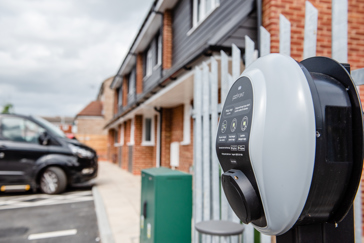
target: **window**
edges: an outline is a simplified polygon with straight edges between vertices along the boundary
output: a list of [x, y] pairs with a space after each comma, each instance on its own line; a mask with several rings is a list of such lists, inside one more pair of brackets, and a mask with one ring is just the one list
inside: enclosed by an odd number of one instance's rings
[[129, 78], [128, 93], [129, 95], [133, 95], [135, 92], [135, 81], [136, 77], [135, 74], [135, 70], [134, 68], [130, 74]]
[[118, 90], [118, 106], [121, 107], [122, 105], [122, 90], [121, 86]]
[[145, 77], [149, 77], [152, 73], [152, 49], [150, 46], [147, 52], [146, 61], [146, 70]]
[[146, 117], [144, 118], [143, 127], [143, 138], [142, 145], [147, 146], [153, 146], [154, 144], [154, 131], [153, 127], [154, 123], [154, 119], [151, 117]]
[[114, 143], [117, 144], [118, 142], [118, 130], [116, 129], [114, 129]]
[[30, 121], [22, 118], [12, 117], [6, 117], [2, 119], [1, 128], [1, 134], [2, 138], [8, 139], [12, 141], [19, 142], [25, 142], [39, 144], [38, 139], [40, 134], [46, 130], [44, 129], [33, 122]]
[[210, 15], [213, 11], [213, 10], [219, 6], [219, 1], [221, 0], [193, 0], [193, 22], [192, 20], [193, 25], [192, 29], [194, 29]]
[[124, 127], [125, 126], [121, 125], [120, 130], [120, 145], [124, 145]]
[[181, 143], [181, 145], [189, 145], [191, 140], [190, 136], [191, 128], [190, 124], [191, 122], [191, 106], [187, 101], [184, 105], [184, 109], [183, 124], [183, 140]]
[[156, 41], [156, 66], [160, 66], [162, 61], [162, 38], [160, 34], [158, 34]]
[[129, 140], [128, 145], [132, 146], [133, 144], [134, 146], [134, 128], [135, 130], [134, 123], [134, 118], [131, 119], [130, 135], [130, 142]]

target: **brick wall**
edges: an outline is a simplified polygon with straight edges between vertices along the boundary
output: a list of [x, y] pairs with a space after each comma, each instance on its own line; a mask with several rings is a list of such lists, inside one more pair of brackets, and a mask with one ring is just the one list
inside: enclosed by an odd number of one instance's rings
[[128, 121], [124, 122], [124, 144], [122, 147], [122, 155], [123, 157], [122, 162], [122, 168], [126, 170], [128, 170], [128, 166], [129, 152], [129, 147], [127, 144], [129, 141], [130, 143], [130, 136], [131, 120], [126, 120]]
[[158, 139], [157, 141], [158, 135], [158, 117], [156, 114], [154, 117], [154, 144], [155, 146], [153, 148], [153, 154], [154, 162], [155, 162], [153, 166], [155, 166], [157, 162], [156, 159], [157, 147]]
[[[162, 147], [161, 166], [170, 168], [170, 144], [173, 142], [183, 142], [183, 125], [184, 105], [180, 105], [173, 108], [163, 109], [162, 122], [162, 135], [161, 133]], [[192, 141], [190, 145], [179, 145], [180, 152], [179, 157], [179, 167], [175, 169], [177, 169], [185, 172], [189, 172], [191, 167], [193, 163], [193, 144]], [[191, 138], [193, 138], [193, 129], [191, 125]], [[192, 118], [190, 122], [192, 123]]]
[[140, 53], [137, 55], [136, 68], [136, 93], [139, 94], [143, 93], [143, 57], [142, 53]]
[[[304, 27], [305, 15], [305, 0], [263, 0], [263, 26], [271, 33], [271, 52], [275, 53], [279, 52], [279, 14], [283, 14], [291, 23], [291, 56], [298, 61], [302, 61], [303, 55]], [[352, 71], [353, 70], [364, 67], [364, 30], [362, 26], [364, 25], [364, 20], [363, 16], [364, 12], [364, 2], [362, 1], [349, 0], [348, 5], [348, 62], [350, 63]], [[332, 18], [331, 13], [331, 1], [323, 1], [316, 0], [310, 1], [317, 10], [318, 8], [318, 19], [317, 42], [317, 55], [331, 57], [331, 39], [332, 31], [331, 22]], [[364, 101], [364, 88], [360, 87], [361, 100]]]
[[117, 89], [115, 90], [114, 91], [114, 95], [113, 93], [114, 99], [113, 114], [117, 114], [118, 112], [118, 89]]
[[114, 92], [111, 88], [110, 90], [110, 86], [113, 80], [113, 77], [112, 77], [104, 81], [103, 86], [103, 98], [102, 102], [103, 104], [103, 108], [104, 122], [105, 120], [104, 126], [113, 116], [114, 96], [113, 93]]
[[108, 137], [105, 133], [105, 135], [83, 134], [77, 134], [77, 139], [81, 142], [95, 150], [97, 153], [99, 160], [107, 160], [107, 152]]
[[[263, 0], [263, 26], [271, 33], [271, 52], [279, 52], [279, 14], [283, 14], [291, 23], [291, 56], [298, 61], [302, 61], [303, 55], [304, 27], [305, 15], [305, 0]], [[364, 67], [364, 17], [364, 1], [348, 0], [348, 61], [351, 66], [351, 70], [353, 70]], [[331, 49], [332, 48], [331, 41], [332, 29], [331, 25], [332, 15], [331, 1], [310, 0], [314, 7], [318, 9], [317, 49], [317, 55], [331, 57], [332, 54]], [[363, 105], [364, 97], [364, 88], [360, 87], [360, 95]], [[362, 193], [362, 202], [364, 203], [364, 196]], [[364, 204], [362, 206], [362, 213], [364, 208]], [[362, 182], [364, 183], [363, 177]]]
[[122, 93], [123, 99], [122, 104], [123, 106], [127, 106], [128, 98], [128, 79], [125, 75], [123, 78], [122, 89], [123, 95]]
[[171, 133], [171, 125], [172, 109], [163, 108], [162, 111], [162, 117], [161, 122], [162, 120], [161, 137], [161, 166], [165, 167], [170, 168], [170, 153]]
[[155, 167], [155, 165], [154, 146], [143, 146], [141, 145], [142, 141], [143, 121], [143, 116], [141, 115], [136, 115], [134, 119], [135, 130], [134, 131], [134, 142], [135, 140], [133, 155], [133, 174], [138, 175], [142, 172], [140, 171], [147, 168]]
[[172, 67], [172, 11], [170, 10], [165, 10], [164, 14], [163, 23], [163, 69], [168, 69]]
[[108, 133], [103, 128], [105, 124], [105, 119], [104, 121], [103, 117], [90, 117], [84, 116], [86, 117], [77, 117], [76, 122], [77, 120], [77, 131], [76, 136], [78, 136], [80, 134], [86, 134], [101, 135], [105, 135]]
[[108, 160], [114, 163], [116, 163], [117, 157], [117, 147], [114, 146], [114, 136], [115, 134], [114, 129], [110, 129], [108, 132]]
[[180, 165], [178, 169], [185, 172], [190, 172], [190, 169], [193, 165], [193, 120], [191, 117], [190, 122], [191, 124], [190, 129], [191, 127], [190, 133], [191, 141], [189, 145], [180, 145]]

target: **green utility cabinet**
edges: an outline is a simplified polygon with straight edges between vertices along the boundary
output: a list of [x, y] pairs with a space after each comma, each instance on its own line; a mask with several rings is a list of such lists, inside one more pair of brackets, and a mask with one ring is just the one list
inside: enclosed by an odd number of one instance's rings
[[140, 221], [140, 243], [182, 243], [191, 242], [192, 201], [192, 175], [171, 169], [162, 167], [158, 168], [153, 168], [142, 170], [141, 210]]

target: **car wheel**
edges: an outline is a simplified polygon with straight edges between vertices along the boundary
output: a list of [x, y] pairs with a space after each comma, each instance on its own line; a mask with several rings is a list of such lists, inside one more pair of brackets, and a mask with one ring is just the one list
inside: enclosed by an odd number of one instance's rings
[[63, 170], [57, 167], [48, 167], [42, 174], [40, 178], [40, 185], [41, 191], [47, 194], [57, 194], [62, 192], [65, 190], [67, 183], [67, 178]]

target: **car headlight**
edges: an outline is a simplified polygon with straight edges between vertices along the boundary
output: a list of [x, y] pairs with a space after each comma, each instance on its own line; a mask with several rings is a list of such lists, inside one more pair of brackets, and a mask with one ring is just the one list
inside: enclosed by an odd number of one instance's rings
[[85, 149], [78, 146], [72, 145], [73, 144], [68, 144], [69, 147], [74, 155], [76, 155], [81, 158], [88, 158], [88, 159], [93, 157], [95, 155], [90, 151]]

